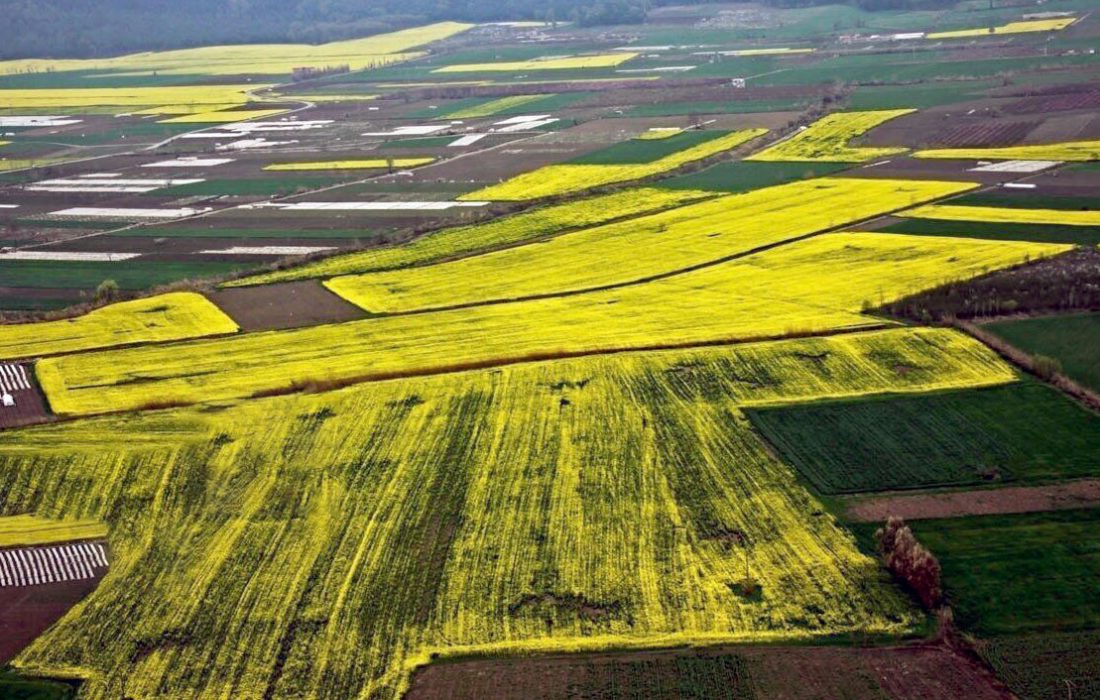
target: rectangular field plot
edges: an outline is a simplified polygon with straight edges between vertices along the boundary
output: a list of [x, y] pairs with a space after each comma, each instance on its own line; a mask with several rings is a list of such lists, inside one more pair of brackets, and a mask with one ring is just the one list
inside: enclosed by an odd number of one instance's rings
[[944, 587], [954, 609], [956, 622], [964, 629], [986, 636], [1036, 631], [1067, 631], [1100, 627], [1100, 601], [1094, 587], [1100, 575], [1100, 508], [1046, 513], [920, 521], [911, 524], [916, 537], [937, 556], [943, 568]]
[[853, 163], [864, 162], [904, 152], [906, 148], [872, 147], [849, 147], [850, 141], [881, 124], [915, 111], [911, 109], [859, 112], [841, 112], [826, 116], [786, 139], [746, 159], [750, 161], [778, 162], [803, 161], [848, 162]]
[[739, 161], [727, 163], [720, 163], [702, 171], [664, 180], [656, 184], [657, 187], [673, 189], [689, 189], [735, 193], [782, 184], [793, 181], [825, 176], [847, 167], [847, 164], [820, 162], [799, 162], [793, 163], [753, 161]]
[[[908, 204], [966, 190], [967, 184], [929, 181], [861, 180], [835, 178], [805, 181], [709, 200], [645, 217], [566, 234], [535, 245], [524, 246], [427, 267], [328, 280], [327, 285], [335, 292], [371, 312], [400, 312], [498, 300], [520, 299], [640, 281], [738, 256], [823, 230], [850, 224]], [[753, 296], [752, 284], [765, 266], [741, 259], [730, 262], [728, 266], [744, 266], [743, 286], [732, 282], [742, 271], [730, 276], [730, 291]], [[954, 245], [909, 239], [913, 256], [905, 256], [910, 263], [923, 252], [935, 255], [934, 248]], [[800, 257], [802, 250], [830, 237], [792, 244], [793, 254], [816, 268], [820, 263]], [[799, 292], [798, 282], [769, 291], [769, 295], [789, 298]], [[861, 240], [880, 245], [885, 256], [891, 255], [886, 249], [901, 241], [869, 236]], [[784, 246], [761, 254], [771, 259], [783, 255]], [[699, 270], [698, 275], [720, 276], [722, 271]], [[852, 252], [859, 248], [860, 237], [852, 237]], [[829, 254], [840, 257], [844, 252], [834, 250]], [[987, 243], [983, 252], [994, 252]]]
[[1080, 211], [1049, 209], [1004, 208], [985, 206], [928, 205], [905, 211], [897, 215], [904, 217], [962, 222], [971, 221], [994, 223], [1100, 227], [1100, 211]]
[[832, 494], [1008, 482], [1027, 482], [1100, 475], [1100, 416], [1083, 409], [1054, 390], [1030, 379], [1004, 386], [924, 396], [859, 400], [749, 410], [748, 415], [753, 424], [820, 493]]
[[[766, 129], [748, 129], [710, 139], [654, 160], [641, 163], [613, 164], [590, 164], [570, 163], [546, 166], [518, 175], [503, 182], [462, 196], [462, 199], [483, 200], [522, 201], [567, 194], [619, 182], [627, 182], [674, 170], [688, 163], [708, 158], [738, 147], [764, 134]], [[661, 144], [659, 140], [649, 144]]]
[[[122, 684], [136, 698], [166, 686], [199, 698], [260, 695], [340, 698], [403, 693], [411, 669], [437, 655], [557, 652], [808, 638], [851, 631], [898, 632], [910, 629], [920, 618], [799, 483], [794, 473], [770, 455], [735, 408], [738, 397], [779, 399], [900, 387], [918, 391], [941, 382], [1002, 380], [1010, 371], [976, 342], [948, 330], [903, 331], [722, 348], [584, 358], [376, 383], [336, 392], [243, 402], [217, 410], [176, 410], [62, 423], [0, 437], [0, 488], [14, 509], [33, 502], [52, 513], [106, 517], [116, 544], [113, 569], [126, 572], [126, 586], [101, 586], [90, 604], [53, 627], [18, 659], [19, 667], [43, 672], [77, 663], [93, 672], [82, 691], [89, 700], [106, 700]], [[902, 375], [877, 360], [886, 345], [915, 361], [942, 347], [933, 372]], [[164, 623], [191, 630], [186, 646], [161, 636]], [[740, 593], [747, 558], [759, 590], [751, 597]], [[87, 647], [88, 638], [112, 639], [111, 646]], [[168, 652], [173, 663], [144, 663]], [[826, 354], [826, 369], [805, 357]]]
[[379, 271], [429, 263], [452, 256], [456, 257], [551, 236], [563, 232], [668, 209], [711, 197], [710, 193], [698, 191], [664, 191], [652, 188], [636, 188], [617, 193], [577, 200], [562, 204], [548, 206], [470, 226], [453, 227], [425, 235], [403, 245], [371, 249], [285, 270], [249, 277], [228, 286], [240, 286]]
[[236, 324], [202, 296], [192, 293], [177, 292], [111, 305], [72, 319], [30, 324], [0, 325], [0, 359], [15, 359], [143, 342], [160, 342], [177, 339], [236, 332]]
[[1100, 244], [1100, 227], [1028, 224], [997, 223], [910, 218], [891, 223], [875, 231], [916, 235], [1013, 241], [1025, 241], [1094, 246]]
[[20, 547], [35, 546], [80, 540], [103, 539], [107, 537], [107, 528], [103, 523], [93, 520], [56, 520], [28, 515], [0, 517], [0, 547]]
[[1043, 355], [1058, 360], [1065, 374], [1094, 391], [1100, 392], [1100, 313], [1091, 313], [1003, 321], [987, 324], [984, 328], [1003, 338], [1011, 344], [1033, 355]]
[[262, 196], [285, 195], [332, 186], [345, 181], [350, 178], [307, 176], [215, 179], [187, 184], [176, 185], [156, 192], [156, 196], [218, 196], [222, 195], [241, 196]]
[[223, 275], [247, 269], [249, 264], [232, 262], [202, 262], [155, 260], [126, 260], [127, 254], [110, 254], [111, 261], [103, 261], [108, 254], [91, 253], [83, 254], [48, 253], [43, 252], [34, 259], [5, 260], [6, 256], [0, 256], [0, 276], [7, 285], [23, 288], [93, 290], [105, 280], [114, 280], [122, 290], [138, 291], [182, 280]]
[[1063, 700], [1071, 691], [1074, 698], [1089, 699], [1100, 697], [1100, 632], [1037, 633], [1019, 636], [1000, 636], [984, 642], [981, 647], [981, 656], [994, 670], [998, 677], [1019, 697], [1037, 700]]

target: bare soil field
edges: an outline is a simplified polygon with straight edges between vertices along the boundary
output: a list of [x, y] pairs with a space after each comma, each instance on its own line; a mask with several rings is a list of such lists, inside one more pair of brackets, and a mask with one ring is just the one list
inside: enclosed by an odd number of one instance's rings
[[77, 603], [94, 590], [99, 582], [99, 578], [23, 587], [0, 587], [0, 665], [8, 662]]
[[711, 650], [685, 650], [464, 661], [437, 663], [420, 670], [415, 676], [406, 700], [469, 700], [489, 698], [500, 700], [566, 700], [584, 698], [614, 699], [658, 697], [669, 700], [706, 697], [711, 698], [786, 700], [882, 699], [901, 700], [992, 700], [1011, 698], [982, 668], [943, 647], [919, 645], [888, 648], [811, 647], [733, 647]]
[[206, 295], [237, 323], [246, 332], [266, 330], [283, 329], [353, 320], [365, 317], [363, 311], [332, 293], [314, 279], [282, 284], [226, 289], [211, 292]]
[[900, 155], [830, 175], [836, 177], [880, 178], [924, 180], [949, 180], [965, 182], [975, 182], [985, 185], [992, 185], [1002, 182], [1006, 179], [1004, 173], [990, 172], [971, 172], [970, 169], [977, 166], [977, 161], [963, 161], [932, 159], [919, 159]]
[[[912, 148], [944, 146], [984, 145], [983, 138], [1001, 146], [1009, 136], [1016, 136], [1013, 130], [1018, 130], [1023, 127], [1007, 127], [1002, 125], [1028, 124], [1033, 128], [1041, 121], [1033, 117], [999, 117], [999, 109], [1004, 100], [981, 99], [954, 105], [929, 108], [908, 114], [889, 121], [871, 130], [859, 140], [860, 144], [870, 146], [904, 146]], [[1006, 133], [998, 139], [998, 130], [1002, 130]], [[987, 137], [982, 132], [989, 132]]]
[[1100, 504], [1100, 479], [1088, 479], [1068, 483], [1029, 487], [1011, 487], [951, 492], [939, 492], [922, 494], [886, 495], [864, 498], [845, 499], [845, 518], [857, 522], [873, 522], [885, 520], [888, 516], [898, 516], [910, 520], [1048, 511], [1080, 508]]
[[1050, 116], [1039, 126], [1030, 133], [1023, 142], [1033, 144], [1055, 143], [1063, 141], [1086, 140], [1096, 138], [1100, 133], [1100, 122], [1092, 111], [1083, 113]]
[[[42, 422], [49, 418], [49, 412], [47, 408], [46, 401], [33, 377], [33, 369], [30, 364], [19, 365], [29, 381], [30, 389], [16, 387], [10, 394], [13, 398], [14, 406], [4, 406], [0, 403], [0, 430]], [[0, 623], [3, 619], [2, 608], [0, 610]], [[9, 367], [16, 366], [9, 363]]]

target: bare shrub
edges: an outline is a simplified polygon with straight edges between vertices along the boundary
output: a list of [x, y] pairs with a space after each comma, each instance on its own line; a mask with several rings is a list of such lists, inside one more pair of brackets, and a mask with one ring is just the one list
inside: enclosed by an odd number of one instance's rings
[[909, 527], [901, 517], [891, 516], [886, 521], [883, 527], [878, 529], [875, 534], [878, 551], [886, 566], [893, 576], [914, 594], [925, 609], [932, 611], [942, 604], [941, 567], [935, 556], [917, 540]]

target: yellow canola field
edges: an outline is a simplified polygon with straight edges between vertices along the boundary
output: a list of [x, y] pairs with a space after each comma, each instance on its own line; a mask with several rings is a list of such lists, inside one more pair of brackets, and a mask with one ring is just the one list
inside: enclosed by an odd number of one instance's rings
[[523, 106], [553, 96], [550, 94], [534, 94], [530, 95], [518, 95], [504, 97], [478, 105], [454, 111], [446, 114], [444, 118], [455, 119], [467, 119], [491, 116], [503, 111]]
[[47, 157], [30, 159], [20, 158], [9, 159], [0, 157], [0, 172], [4, 172], [53, 165], [65, 162], [65, 158], [51, 158]]
[[175, 292], [106, 306], [75, 318], [29, 324], [0, 325], [0, 359], [7, 360], [73, 352], [135, 343], [160, 342], [237, 332], [238, 325], [203, 296], [188, 292]]
[[[337, 392], [251, 401], [219, 410], [176, 410], [82, 421], [0, 433], [0, 488], [7, 508], [105, 520], [111, 528], [112, 568], [94, 592], [16, 658], [15, 665], [29, 672], [83, 676], [82, 700], [164, 698], [164, 687], [193, 700], [401, 698], [413, 666], [462, 653], [552, 652], [805, 639], [843, 633], [900, 633], [923, 619], [784, 464], [768, 453], [738, 409], [743, 400], [784, 401], [997, 384], [1014, 380], [1013, 371], [981, 344], [951, 329], [901, 330], [740, 346], [584, 358], [373, 384]], [[760, 587], [757, 599], [746, 599], [739, 590], [746, 570]]]
[[333, 292], [374, 313], [393, 313], [498, 300], [518, 299], [629, 283], [743, 254], [758, 248], [837, 227], [971, 189], [972, 183], [840, 178], [823, 178], [795, 182], [717, 198], [644, 217], [566, 234], [547, 241], [432, 266], [331, 279], [325, 283]]
[[1100, 140], [1093, 140], [1039, 145], [1027, 145], [993, 148], [971, 148], [931, 149], [916, 151], [913, 155], [918, 158], [977, 160], [1022, 160], [1085, 161], [1100, 160]]
[[168, 119], [160, 120], [160, 123], [228, 123], [273, 116], [285, 113], [288, 109], [254, 109], [252, 110], [217, 111], [194, 112], [173, 117]]
[[775, 48], [745, 49], [733, 52], [734, 56], [742, 57], [751, 56], [792, 55], [813, 53], [816, 50], [812, 48], [800, 48], [779, 47]]
[[213, 104], [192, 104], [162, 105], [147, 109], [131, 112], [136, 115], [186, 115], [204, 113], [214, 113], [239, 109], [245, 106], [245, 102]]
[[745, 159], [749, 161], [815, 161], [838, 162], [863, 162], [908, 151], [906, 148], [860, 147], [849, 147], [848, 143], [853, 139], [890, 120], [917, 111], [913, 109], [897, 109], [869, 111], [832, 113], [818, 120], [793, 136]]
[[561, 70], [576, 69], [613, 68], [635, 57], [639, 54], [627, 52], [616, 52], [606, 54], [573, 56], [519, 61], [504, 61], [487, 63], [445, 65], [432, 71], [434, 73], [497, 72], [514, 71]]
[[94, 520], [58, 520], [36, 517], [32, 515], [18, 515], [12, 516], [0, 517], [0, 547], [18, 547], [37, 546], [71, 541], [106, 538], [108, 529], [104, 523]]
[[[248, 102], [248, 92], [265, 86], [242, 84], [229, 85], [142, 87], [0, 89], [0, 105], [9, 110], [34, 109], [78, 109], [82, 107], [156, 107], [160, 105], [168, 105], [174, 114], [179, 105], [212, 105], [211, 110], [227, 104]], [[155, 109], [145, 109], [144, 113], [160, 113]]]
[[697, 145], [647, 163], [625, 164], [564, 164], [547, 166], [516, 176], [505, 181], [462, 196], [458, 199], [473, 201], [491, 200], [498, 201], [523, 201], [581, 191], [609, 184], [637, 180], [673, 170], [691, 162], [705, 159], [739, 146], [766, 133], [767, 129], [748, 129], [720, 136]]
[[423, 55], [410, 50], [469, 30], [473, 25], [454, 22], [442, 22], [434, 24], [352, 40], [317, 45], [299, 44], [252, 44], [213, 46], [157, 52], [145, 52], [104, 59], [22, 59], [0, 62], [0, 74], [99, 70], [124, 72], [116, 75], [157, 73], [163, 75], [289, 75], [295, 68], [305, 66], [319, 68], [346, 64], [353, 70], [384, 66]]
[[1041, 20], [1035, 20], [1011, 22], [1000, 26], [938, 32], [926, 34], [926, 39], [964, 38], [986, 36], [993, 34], [998, 35], [1062, 30], [1075, 22], [1077, 17], [1070, 17]]
[[683, 133], [684, 129], [677, 127], [654, 127], [634, 137], [639, 140], [662, 140]]
[[419, 265], [545, 238], [567, 231], [667, 209], [671, 207], [717, 196], [705, 191], [647, 188], [638, 188], [539, 208], [473, 225], [448, 228], [419, 237], [407, 243], [336, 256], [287, 269], [244, 278], [222, 285], [227, 287], [246, 286], [304, 279], [331, 277]]
[[240, 398], [319, 383], [360, 381], [599, 352], [758, 339], [879, 326], [886, 322], [859, 311], [935, 286], [1070, 249], [1064, 245], [859, 233], [820, 235], [751, 256], [646, 283], [614, 289], [410, 315], [392, 316], [295, 330], [248, 334], [225, 338], [49, 358], [36, 364], [37, 375], [56, 413], [75, 415], [128, 410], [163, 402], [194, 403]]
[[326, 170], [377, 169], [382, 169], [390, 167], [403, 168], [410, 168], [430, 164], [436, 160], [432, 157], [417, 157], [415, 158], [395, 158], [387, 159], [383, 158], [331, 161], [277, 163], [264, 166], [263, 170], [270, 171], [303, 171]]
[[928, 205], [898, 213], [897, 216], [915, 218], [960, 221], [972, 221], [1014, 224], [1023, 224], [1085, 226], [1100, 226], [1100, 211], [1057, 210], [1053, 209], [1028, 209], [1001, 207], [946, 205]]

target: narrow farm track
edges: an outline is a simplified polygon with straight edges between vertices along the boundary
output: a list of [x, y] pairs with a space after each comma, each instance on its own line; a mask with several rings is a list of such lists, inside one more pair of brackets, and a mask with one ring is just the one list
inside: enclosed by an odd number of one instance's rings
[[872, 497], [842, 498], [845, 518], [854, 522], [880, 522], [893, 515], [908, 520], [931, 519], [1051, 511], [1100, 506], [1100, 479], [1085, 479], [1067, 483], [1038, 486], [1006, 487], [961, 491], [900, 494], [896, 495], [884, 494]]

